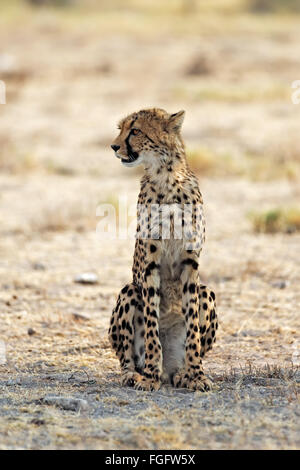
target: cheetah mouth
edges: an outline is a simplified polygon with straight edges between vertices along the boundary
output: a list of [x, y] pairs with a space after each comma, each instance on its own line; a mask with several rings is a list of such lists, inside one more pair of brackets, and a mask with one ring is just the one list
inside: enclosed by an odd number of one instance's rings
[[139, 155], [137, 152], [133, 152], [129, 154], [127, 159], [126, 159], [122, 157], [121, 158], [121, 162], [124, 163], [130, 163], [134, 162], [138, 159]]
[[141, 156], [136, 152], [130, 152], [127, 157], [127, 158], [120, 154], [116, 152], [115, 155], [118, 159], [120, 159], [122, 164], [125, 166], [129, 167], [137, 165], [140, 162], [141, 158], [138, 158]]
[[129, 158], [125, 158], [119, 154], [116, 154], [117, 158], [119, 158], [124, 166], [128, 166], [128, 167], [132, 166], [136, 163], [139, 158], [139, 154], [135, 152], [134, 152], [127, 157]]

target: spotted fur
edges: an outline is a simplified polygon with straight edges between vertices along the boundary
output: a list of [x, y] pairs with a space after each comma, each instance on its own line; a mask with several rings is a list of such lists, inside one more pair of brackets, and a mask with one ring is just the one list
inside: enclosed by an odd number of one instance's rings
[[[136, 240], [133, 264], [133, 279], [131, 283], [124, 286], [119, 295], [112, 314], [109, 332], [110, 342], [120, 361], [122, 376], [122, 383], [143, 390], [158, 390], [162, 382], [171, 382], [174, 386], [204, 391], [211, 389], [211, 382], [203, 373], [202, 359], [206, 352], [212, 348], [218, 327], [215, 296], [213, 291], [201, 283], [199, 275], [199, 257], [205, 237], [205, 224], [202, 211], [203, 201], [196, 177], [188, 167], [184, 146], [180, 132], [184, 116], [184, 111], [170, 115], [166, 111], [154, 108], [133, 113], [121, 121], [119, 126], [120, 132], [112, 146], [115, 153], [125, 166], [132, 167], [142, 163], [145, 169], [138, 198], [138, 215]], [[192, 230], [185, 232], [181, 238], [176, 237], [175, 216], [170, 212], [171, 227], [166, 226], [159, 207], [172, 208], [174, 204], [183, 212], [188, 205]], [[162, 237], [163, 229], [170, 230], [170, 238]], [[186, 229], [183, 220], [182, 230]], [[152, 235], [147, 238], [150, 230]]]

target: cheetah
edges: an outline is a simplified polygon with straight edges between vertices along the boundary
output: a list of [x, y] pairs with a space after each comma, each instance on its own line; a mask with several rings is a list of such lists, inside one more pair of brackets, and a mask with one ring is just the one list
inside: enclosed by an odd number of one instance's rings
[[[121, 120], [118, 127], [119, 133], [111, 147], [124, 166], [131, 168], [141, 164], [145, 167], [138, 198], [137, 223], [132, 282], [125, 285], [120, 292], [113, 310], [108, 333], [111, 345], [120, 361], [121, 371], [121, 383], [139, 390], [152, 391], [158, 390], [162, 383], [169, 383], [178, 388], [204, 391], [211, 390], [212, 382], [204, 375], [202, 360], [206, 352], [210, 350], [215, 342], [218, 325], [215, 292], [201, 283], [199, 275], [199, 258], [205, 238], [205, 223], [202, 210], [203, 201], [196, 177], [188, 166], [181, 131], [185, 111], [169, 114], [164, 109], [152, 108], [133, 113]], [[174, 213], [169, 213], [169, 219], [162, 217], [161, 208], [171, 208], [175, 206], [182, 212], [187, 206], [190, 224], [186, 224], [186, 218], [177, 220]], [[169, 228], [169, 236], [162, 237], [162, 232]], [[176, 235], [179, 228], [185, 233], [180, 237]]]

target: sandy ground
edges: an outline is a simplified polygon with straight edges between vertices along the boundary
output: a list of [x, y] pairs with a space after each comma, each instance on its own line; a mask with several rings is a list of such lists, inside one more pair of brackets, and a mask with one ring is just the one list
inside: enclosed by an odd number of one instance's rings
[[[140, 173], [122, 167], [109, 149], [119, 117], [141, 107], [158, 105], [174, 112], [183, 107], [187, 112], [184, 135], [188, 148], [209, 147], [216, 155], [229, 153], [235, 161], [248, 152], [258, 158], [275, 152], [277, 158], [288, 158], [277, 150], [289, 148], [289, 154], [298, 155], [299, 143], [292, 136], [296, 135], [300, 109], [290, 103], [290, 82], [297, 78], [299, 31], [294, 25], [281, 31], [276, 26], [258, 35], [251, 32], [202, 33], [148, 35], [108, 34], [74, 27], [66, 33], [50, 14], [36, 19], [29, 35], [25, 28], [1, 30], [0, 69], [7, 83], [7, 104], [0, 107], [0, 340], [0, 449], [59, 449], [198, 449], [295, 449], [300, 447], [299, 367], [300, 361], [300, 248], [300, 234], [255, 234], [248, 215], [251, 211], [272, 207], [296, 207], [299, 203], [299, 180], [279, 178], [258, 181], [245, 175], [199, 174], [207, 222], [207, 241], [202, 254], [201, 279], [216, 290], [220, 322], [218, 341], [203, 365], [215, 384], [212, 392], [202, 394], [164, 387], [153, 393], [140, 392], [119, 386], [119, 365], [108, 344], [107, 331], [111, 311], [120, 288], [130, 279], [133, 248], [133, 240], [100, 240], [96, 232], [96, 207], [103, 202], [116, 203], [119, 194], [126, 195], [129, 203], [136, 203]], [[74, 283], [76, 275], [94, 271], [100, 280], [94, 286]], [[13, 57], [9, 70], [3, 71], [3, 56]], [[72, 397], [73, 403], [53, 402], [51, 397]]]

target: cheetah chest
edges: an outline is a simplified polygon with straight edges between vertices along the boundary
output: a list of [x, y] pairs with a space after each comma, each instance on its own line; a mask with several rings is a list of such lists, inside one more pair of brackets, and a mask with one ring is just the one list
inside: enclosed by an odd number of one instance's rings
[[184, 249], [184, 244], [182, 239], [177, 240], [175, 239], [167, 239], [162, 241], [161, 264], [161, 281], [165, 281], [170, 280], [174, 281], [179, 280], [182, 270], [181, 262]]

